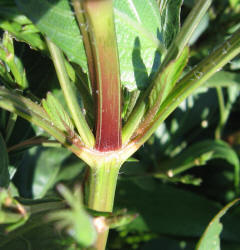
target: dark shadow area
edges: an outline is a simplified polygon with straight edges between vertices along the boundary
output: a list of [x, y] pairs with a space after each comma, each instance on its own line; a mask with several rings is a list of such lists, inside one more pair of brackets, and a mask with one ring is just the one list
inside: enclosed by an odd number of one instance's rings
[[26, 16], [30, 17], [31, 21], [36, 24], [46, 13], [47, 12], [51, 11], [51, 8], [55, 6], [54, 5], [58, 4], [59, 0], [47, 0], [41, 1], [37, 0], [19, 0], [15, 1], [18, 7]]
[[[135, 39], [133, 48], [132, 53], [132, 63], [134, 70], [134, 74], [137, 87], [139, 91], [146, 89], [157, 71], [160, 65], [161, 61], [161, 55], [157, 49], [153, 57], [154, 57], [150, 74], [148, 75], [147, 69], [142, 58], [141, 53], [141, 43], [139, 37], [136, 37]], [[161, 36], [159, 30], [157, 32], [157, 37], [161, 40]]]
[[140, 42], [139, 37], [136, 37], [134, 43], [132, 54], [132, 62], [134, 70], [135, 82], [136, 80], [137, 87], [139, 90], [143, 90], [147, 87], [149, 79], [146, 67], [142, 59], [141, 54], [141, 46]]

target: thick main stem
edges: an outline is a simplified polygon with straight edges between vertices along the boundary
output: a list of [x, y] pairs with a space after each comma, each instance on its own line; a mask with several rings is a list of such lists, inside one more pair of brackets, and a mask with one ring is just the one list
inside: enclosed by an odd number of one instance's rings
[[96, 74], [97, 86], [96, 92], [98, 101], [97, 102], [97, 115], [98, 113], [96, 124], [96, 149], [103, 152], [116, 150], [121, 147], [121, 95], [120, 76], [118, 55], [116, 38], [113, 15], [113, 0], [102, 0], [100, 1], [89, 0], [83, 1], [83, 5], [89, 25], [90, 36]]
[[89, 183], [89, 188], [88, 207], [95, 210], [99, 211], [108, 212], [112, 212], [113, 206], [114, 197], [116, 188], [117, 178], [119, 171], [120, 166], [116, 166], [112, 163], [110, 162], [111, 163], [107, 163], [102, 166], [96, 168], [92, 168], [90, 172]]
[[[117, 179], [120, 167], [120, 163], [114, 159], [98, 164], [96, 167], [91, 168], [89, 179], [89, 188], [88, 203], [88, 207], [94, 210], [105, 212], [112, 212], [117, 181]], [[98, 237], [94, 247], [98, 250], [104, 250], [106, 245], [109, 230], [109, 226], [103, 222], [99, 222], [104, 224], [99, 228], [103, 228], [98, 231]]]

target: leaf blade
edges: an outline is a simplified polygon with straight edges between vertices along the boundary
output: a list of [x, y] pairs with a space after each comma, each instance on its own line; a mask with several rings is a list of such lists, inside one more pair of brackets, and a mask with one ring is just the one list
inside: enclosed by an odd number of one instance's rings
[[238, 202], [239, 202], [239, 199], [235, 199], [235, 200], [226, 205], [224, 208], [219, 211], [217, 215], [213, 218], [204, 232], [198, 243], [196, 247], [196, 250], [209, 250], [207, 249], [216, 250], [220, 250], [220, 234], [222, 230], [223, 226], [221, 222], [220, 221], [221, 217], [234, 205]]
[[0, 187], [5, 187], [7, 188], [9, 184], [10, 180], [10, 175], [8, 169], [8, 155], [6, 145], [1, 133], [0, 134]]

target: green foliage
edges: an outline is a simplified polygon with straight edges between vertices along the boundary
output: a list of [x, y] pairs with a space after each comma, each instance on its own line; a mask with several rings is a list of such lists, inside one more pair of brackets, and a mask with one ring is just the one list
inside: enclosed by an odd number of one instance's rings
[[47, 96], [46, 100], [44, 99], [43, 98], [42, 103], [43, 107], [49, 116], [50, 118], [56, 126], [57, 127], [62, 131], [68, 132], [70, 131], [74, 131], [74, 126], [69, 116], [62, 106], [54, 96], [50, 93], [48, 93]]
[[76, 241], [76, 242], [85, 247], [92, 245], [96, 239], [96, 232], [91, 219], [84, 209], [82, 203], [81, 190], [78, 186], [75, 190], [73, 194], [63, 185], [58, 185], [58, 190], [62, 196], [63, 196], [70, 208], [69, 210], [63, 210], [57, 211], [48, 215], [49, 220], [57, 221], [56, 224], [59, 229], [66, 229], [68, 234], [70, 234]]
[[213, 219], [208, 226], [197, 245], [196, 249], [199, 250], [211, 249], [212, 250], [217, 250], [221, 249], [220, 246], [220, 234], [223, 228], [222, 224], [220, 222], [221, 217], [234, 205], [240, 200], [238, 199], [237, 199], [232, 202], [224, 207]]
[[0, 187], [8, 187], [10, 179], [9, 173], [8, 170], [8, 166], [9, 162], [6, 145], [4, 140], [0, 132]]
[[165, 0], [161, 0], [160, 2], [159, 0], [159, 7], [161, 19], [161, 28], [163, 35], [163, 40], [166, 48], [168, 48], [171, 43], [174, 39], [180, 28], [180, 14], [181, 6], [183, 1], [181, 0], [174, 1], [170, 0], [170, 1]]
[[20, 10], [31, 19], [31, 20], [39, 29], [42, 32], [60, 47], [68, 56], [70, 60], [77, 63], [81, 65], [86, 72], [87, 69], [86, 59], [84, 51], [83, 44], [79, 42], [81, 38], [80, 32], [78, 28], [77, 24], [72, 14], [68, 1], [64, 0], [48, 1], [28, 1], [23, 0], [19, 1], [15, 1]]
[[[95, 125], [98, 117], [95, 111], [98, 104], [95, 99], [100, 88], [94, 94], [88, 71], [88, 64], [80, 32], [69, 0], [1, 0], [0, 5], [0, 108], [0, 146], [0, 249], [80, 249], [93, 245], [99, 233], [96, 223], [100, 218], [105, 227], [113, 228], [108, 240], [108, 249], [159, 249], [160, 245], [164, 250], [193, 249], [198, 242], [197, 249], [220, 249], [227, 250], [235, 250], [240, 248], [239, 233], [239, 207], [230, 210], [220, 224], [220, 219], [237, 200], [233, 200], [239, 196], [239, 161], [240, 147], [238, 118], [239, 114], [239, 55], [234, 59], [240, 52], [239, 23], [239, 1], [214, 1], [207, 12], [210, 1], [135, 0], [114, 0], [115, 25], [120, 64], [122, 90], [123, 126], [127, 131], [123, 138], [123, 151], [101, 154], [94, 149], [95, 137]], [[94, 211], [83, 207], [89, 193], [87, 181], [90, 173], [83, 161], [106, 165], [102, 179], [106, 184], [105, 193], [115, 193], [108, 187], [116, 182], [103, 178], [113, 166], [108, 161], [120, 163], [135, 152], [144, 143], [143, 147], [124, 163], [120, 171], [116, 194], [116, 205], [113, 213]], [[52, 45], [57, 53], [53, 55], [48, 52], [47, 43]], [[100, 179], [97, 167], [91, 180]], [[91, 144], [83, 139], [87, 134], [91, 135]], [[49, 58], [54, 61], [57, 75]], [[63, 148], [61, 144], [71, 150], [75, 155]], [[79, 181], [84, 187], [84, 193], [79, 187]], [[84, 26], [88, 35], [90, 27]], [[84, 125], [86, 132], [79, 132]], [[79, 188], [72, 188], [77, 181]], [[106, 64], [112, 62], [110, 57]], [[61, 195], [60, 200], [56, 187]], [[63, 182], [64, 186], [57, 183]]]

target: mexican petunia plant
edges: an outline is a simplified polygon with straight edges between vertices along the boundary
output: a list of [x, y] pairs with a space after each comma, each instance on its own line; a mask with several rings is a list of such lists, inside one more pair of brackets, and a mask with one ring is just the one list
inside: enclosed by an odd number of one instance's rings
[[[89, 170], [84, 181], [84, 199], [88, 208], [101, 212], [113, 212], [115, 190], [120, 168], [151, 136], [173, 111], [190, 95], [209, 78], [240, 53], [240, 30], [238, 29], [202, 61], [190, 70], [186, 68], [190, 56], [189, 41], [211, 4], [211, 0], [198, 0], [180, 28], [180, 10], [183, 0], [159, 0], [114, 0], [16, 0], [3, 3], [0, 14], [11, 19], [0, 22], [0, 26], [4, 31], [0, 47], [0, 74], [1, 78], [0, 95], [0, 107], [13, 113], [12, 120], [19, 116], [47, 132], [52, 137], [47, 140], [40, 138], [26, 143], [58, 142], [67, 148], [89, 166]], [[28, 79], [22, 62], [15, 54], [14, 39], [29, 44], [31, 48], [39, 51], [52, 60], [65, 101], [57, 99], [51, 91], [40, 101], [28, 92]], [[109, 228], [109, 224], [102, 222], [105, 230], [99, 230], [94, 245], [96, 249], [105, 249]], [[60, 191], [73, 209], [83, 209], [74, 205], [74, 199], [62, 185]], [[7, 187], [9, 183], [9, 174], [6, 167], [1, 186]], [[151, 21], [145, 19], [144, 15], [152, 17]], [[76, 199], [80, 203], [78, 189]]]

